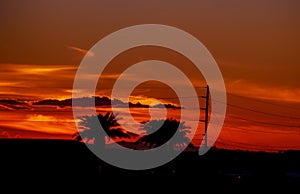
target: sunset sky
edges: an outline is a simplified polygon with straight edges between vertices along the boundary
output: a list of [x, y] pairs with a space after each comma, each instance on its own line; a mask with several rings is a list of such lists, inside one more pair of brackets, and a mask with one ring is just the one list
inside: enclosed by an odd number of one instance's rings
[[[30, 103], [37, 100], [71, 98], [74, 78], [77, 68], [85, 55], [94, 55], [87, 51], [98, 41], [107, 35], [122, 28], [139, 24], [156, 23], [177, 27], [193, 35], [203, 43], [215, 59], [223, 75], [228, 96], [227, 114], [224, 126], [216, 145], [220, 147], [260, 150], [300, 149], [300, 43], [300, 2], [295, 0], [239, 1], [235, 0], [223, 1], [198, 1], [160, 0], [146, 1], [131, 0], [91, 1], [35, 1], [0, 1], [0, 100], [10, 99], [26, 102], [17, 106], [0, 103], [0, 137], [38, 137], [67, 138], [76, 130], [71, 109], [60, 109], [56, 107], [32, 107]], [[100, 80], [96, 94], [109, 96], [114, 82], [120, 73], [130, 66], [141, 61], [153, 59], [166, 61], [181, 69], [197, 87], [205, 86], [206, 82], [188, 59], [171, 50], [152, 46], [153, 47], [133, 48], [121, 54], [111, 61]], [[167, 103], [178, 103], [171, 90], [167, 86], [157, 83], [145, 83], [134, 91], [132, 98], [133, 102], [151, 103], [155, 98]], [[199, 89], [197, 94], [202, 95], [205, 90]]]

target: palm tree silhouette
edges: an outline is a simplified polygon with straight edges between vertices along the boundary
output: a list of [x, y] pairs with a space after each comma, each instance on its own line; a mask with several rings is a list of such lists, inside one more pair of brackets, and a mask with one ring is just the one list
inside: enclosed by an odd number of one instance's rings
[[[142, 144], [149, 148], [149, 149], [157, 147], [167, 143], [174, 148], [175, 146], [180, 147], [187, 145], [191, 142], [190, 141], [186, 134], [190, 132], [188, 129], [191, 128], [187, 126], [186, 127], [185, 122], [180, 122], [175, 119], [171, 118], [169, 118], [165, 120], [153, 120], [144, 124], [143, 129], [146, 131], [147, 135], [145, 135], [136, 141], [136, 145], [141, 144]], [[175, 134], [177, 130], [179, 130], [177, 134], [173, 137], [174, 133]], [[172, 137], [174, 139], [170, 140]]]
[[[105, 144], [105, 137], [112, 138], [130, 138], [126, 131], [122, 129], [118, 123], [116, 118], [113, 113], [109, 112], [105, 113], [107, 114], [98, 114], [96, 117], [95, 115], [89, 116], [83, 116], [79, 125], [82, 130], [73, 134], [73, 138], [78, 141], [83, 141], [88, 142], [92, 141], [94, 145], [98, 146], [103, 148]], [[99, 122], [101, 124], [103, 131], [99, 126]]]

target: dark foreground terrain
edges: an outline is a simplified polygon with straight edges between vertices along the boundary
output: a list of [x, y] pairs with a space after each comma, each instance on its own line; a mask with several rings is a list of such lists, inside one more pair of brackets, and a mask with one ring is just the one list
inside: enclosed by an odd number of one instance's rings
[[[138, 191], [138, 193], [149, 192], [161, 193], [160, 189], [185, 190], [185, 193], [193, 191], [200, 193], [214, 192], [217, 191], [224, 193], [268, 193], [272, 192], [281, 193], [300, 193], [300, 151], [288, 151], [277, 153], [251, 152], [236, 151], [212, 149], [204, 156], [200, 156], [194, 152], [184, 152], [172, 161], [160, 167], [154, 169], [139, 171], [125, 170], [110, 165], [102, 161], [91, 153], [87, 147], [83, 144], [75, 141], [57, 140], [40, 140], [2, 139], [0, 142], [1, 159], [0, 163], [1, 183], [2, 188], [29, 190], [39, 187], [46, 189], [58, 189], [62, 186], [72, 189], [82, 189], [89, 188], [95, 190], [101, 191], [101, 189], [107, 188], [112, 191]], [[142, 189], [138, 189], [140, 185]]]

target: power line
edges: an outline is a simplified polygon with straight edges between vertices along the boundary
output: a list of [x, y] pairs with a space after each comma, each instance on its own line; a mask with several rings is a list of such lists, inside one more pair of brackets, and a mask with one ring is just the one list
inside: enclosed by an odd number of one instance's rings
[[[249, 108], [243, 107], [236, 105], [228, 103], [226, 103], [226, 105], [232, 107], [240, 109], [249, 111], [262, 114], [284, 118], [291, 119], [300, 119], [300, 117], [287, 116], [278, 114], [270, 113], [262, 111]], [[170, 99], [187, 98], [201, 98], [204, 96], [195, 96], [197, 97], [193, 96], [180, 96], [175, 97], [161, 97], [158, 99]], [[220, 103], [224, 103], [225, 105], [225, 102], [221, 102], [221, 101], [214, 100], [214, 102]], [[282, 106], [278, 105], [278, 106], [282, 107], [286, 107], [284, 106]], [[261, 102], [263, 103], [262, 100]]]
[[[288, 132], [272, 131], [259, 130], [255, 129], [249, 129], [238, 127], [234, 127], [229, 129], [230, 130], [236, 130], [234, 129], [244, 131], [246, 132], [244, 133], [255, 132], [270, 134], [275, 134], [288, 135], [295, 134], [299, 134], [299, 132]], [[226, 124], [225, 124], [223, 125], [230, 126]]]
[[250, 121], [250, 122], [263, 124], [268, 125], [279, 126], [286, 127], [299, 128], [300, 130], [300, 126], [293, 125], [289, 125], [276, 123], [271, 123], [260, 121], [255, 120], [247, 119], [240, 117], [229, 115], [225, 115], [232, 118], [246, 121]]
[[277, 146], [271, 145], [261, 145], [246, 143], [233, 141], [228, 139], [219, 138], [219, 140], [223, 141], [221, 142], [226, 142], [239, 145], [239, 144], [242, 145], [255, 147], [270, 148], [300, 148], [300, 146], [289, 146], [291, 145], [286, 146], [282, 146], [276, 145]]
[[[220, 141], [216, 141], [214, 144], [214, 145], [218, 145], [220, 144], [225, 146], [232, 147], [232, 149], [241, 149], [252, 150], [263, 151], [261, 150], [268, 151], [278, 151], [284, 149], [299, 149], [300, 147], [300, 146], [278, 146], [262, 145], [252, 144], [240, 142], [238, 142], [230, 140], [219, 138]], [[202, 139], [193, 139], [194, 143], [196, 141], [201, 141], [202, 143]]]
[[[292, 134], [291, 132], [287, 132], [273, 131], [269, 131], [253, 129], [247, 129], [239, 127], [233, 127], [235, 128], [230, 128], [230, 130], [239, 130], [246, 133], [253, 132], [265, 133], [272, 134], [278, 134], [287, 135]], [[281, 124], [277, 123], [271, 123], [259, 121], [248, 119], [247, 119], [240, 117], [228, 115], [225, 116], [229, 117], [246, 121], [250, 121], [250, 122], [263, 124], [268, 125], [278, 126], [287, 127], [295, 128], [300, 129], [300, 126], [290, 125]], [[219, 121], [217, 115], [216, 117], [217, 121]], [[229, 126], [228, 124], [224, 123], [224, 125]], [[296, 131], [296, 135], [297, 134], [300, 132]], [[295, 131], [292, 133], [295, 134]], [[213, 115], [215, 116], [214, 113]]]
[[[280, 134], [284, 135], [293, 134], [290, 132], [283, 132], [275, 131], [277, 132], [273, 131], [272, 132], [270, 131], [261, 130], [253, 129], [248, 129], [237, 127], [233, 127], [235, 128], [230, 128], [230, 130], [236, 129], [239, 130], [247, 132], [258, 132], [263, 133], [276, 134]], [[263, 122], [266, 124], [273, 124], [271, 123]], [[226, 125], [229, 126], [229, 125], [225, 123], [222, 125]], [[219, 121], [218, 118], [219, 117], [216, 117], [217, 121]], [[296, 127], [298, 126], [294, 126], [292, 127]], [[243, 119], [242, 117], [241, 119]], [[256, 122], [255, 120], [254, 122]]]
[[284, 106], [279, 104], [268, 101], [263, 101], [263, 99], [256, 99], [247, 97], [234, 94], [230, 93], [227, 93], [227, 95], [235, 96], [236, 97], [245, 99], [251, 101], [253, 101], [265, 104], [269, 104], [275, 106], [286, 108], [292, 109], [294, 110], [298, 110], [299, 112], [299, 108], [291, 107], [293, 106], [284, 105]]
[[[226, 103], [226, 105], [232, 107], [240, 109], [249, 111], [262, 114], [273, 116], [284, 118], [291, 119], [298, 119], [296, 120], [300, 119], [300, 117], [297, 117], [287, 116], [271, 113], [270, 113], [262, 111], [249, 108], [243, 107], [228, 103]], [[220, 101], [214, 100], [214, 102], [220, 103], [224, 103], [225, 105], [225, 103]]]
[[214, 144], [216, 145], [220, 144], [227, 147], [231, 147], [231, 149], [238, 150], [236, 149], [251, 150], [260, 151], [264, 150], [265, 151], [269, 151], [271, 152], [276, 150], [277, 151], [280, 149], [276, 148], [264, 148], [257, 146], [251, 146], [239, 145], [226, 142], [221, 142], [219, 141]]

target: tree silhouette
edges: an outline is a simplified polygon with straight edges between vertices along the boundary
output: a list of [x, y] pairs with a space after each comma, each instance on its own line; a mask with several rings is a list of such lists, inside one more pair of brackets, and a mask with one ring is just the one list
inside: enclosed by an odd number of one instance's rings
[[[191, 128], [187, 126], [186, 127], [185, 122], [180, 122], [175, 119], [171, 118], [169, 118], [165, 120], [153, 120], [144, 124], [143, 129], [147, 134], [142, 137], [136, 141], [136, 145], [138, 144], [142, 144], [148, 147], [149, 148], [154, 148], [162, 145], [166, 143], [173, 147], [178, 146], [176, 147], [181, 147], [185, 145], [188, 145], [190, 142], [189, 138], [185, 135], [191, 131], [187, 130], [187, 129]], [[177, 130], [178, 130], [178, 134], [175, 134]], [[171, 141], [170, 139], [173, 137]], [[172, 136], [175, 135], [174, 137]]]
[[[95, 115], [89, 116], [83, 116], [79, 124], [81, 131], [73, 134], [73, 138], [78, 141], [92, 142], [95, 144], [93, 145], [104, 147], [105, 143], [105, 137], [112, 138], [130, 138], [126, 131], [122, 129], [118, 123], [116, 118], [113, 113], [109, 112], [105, 113], [107, 114], [98, 114], [96, 117]], [[103, 130], [100, 129], [99, 122], [101, 125]]]

